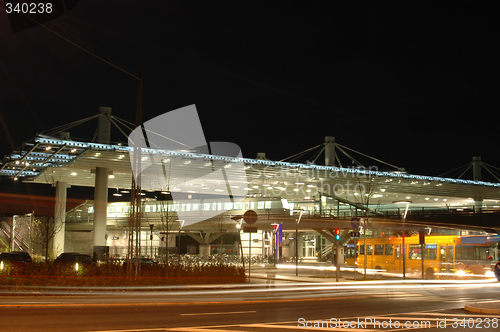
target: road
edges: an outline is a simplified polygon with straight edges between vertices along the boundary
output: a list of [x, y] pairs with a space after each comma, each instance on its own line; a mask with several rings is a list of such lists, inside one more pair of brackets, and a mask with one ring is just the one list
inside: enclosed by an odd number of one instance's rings
[[[350, 287], [344, 288], [345, 283], [341, 285], [323, 284], [300, 284], [276, 285], [276, 289], [258, 285], [237, 289], [177, 290], [155, 292], [121, 293], [100, 291], [91, 296], [5, 296], [1, 298], [1, 331], [200, 331], [276, 331], [277, 329], [295, 331], [313, 330], [344, 331], [348, 325], [350, 331], [368, 331], [407, 330], [422, 331], [443, 330], [435, 325], [446, 323], [448, 328], [457, 331], [470, 331], [472, 327], [487, 331], [498, 331], [494, 319], [500, 320], [500, 316], [471, 314], [463, 311], [463, 305], [468, 302], [500, 300], [500, 283], [482, 284], [449, 285], [445, 284], [413, 285], [391, 284], [387, 285], [359, 283], [363, 288]], [[330, 328], [336, 324], [348, 324], [340, 328]], [[436, 327], [427, 329], [426, 322]]]

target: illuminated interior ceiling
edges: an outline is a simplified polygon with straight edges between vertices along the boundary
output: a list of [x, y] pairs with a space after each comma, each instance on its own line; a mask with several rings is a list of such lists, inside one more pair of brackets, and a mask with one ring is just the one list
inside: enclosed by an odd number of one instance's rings
[[[151, 192], [164, 190], [188, 192], [195, 194], [217, 194], [214, 188], [220, 187], [220, 181], [203, 178], [210, 170], [244, 164], [236, 173], [236, 177], [229, 185], [235, 188], [244, 188], [249, 195], [260, 195], [279, 196], [292, 200], [300, 201], [315, 198], [320, 191], [324, 196], [337, 197], [350, 201], [355, 201], [364, 194], [355, 188], [366, 187], [370, 192], [372, 204], [391, 204], [395, 201], [408, 200], [415, 204], [438, 206], [461, 204], [473, 204], [475, 199], [483, 199], [486, 203], [500, 201], [500, 183], [496, 183], [379, 171], [373, 171], [369, 175], [365, 169], [346, 168], [274, 161], [209, 155], [187, 152], [148, 149], [143, 157], [152, 156], [161, 161], [150, 166], [147, 171], [163, 178], [168, 188], [148, 183]], [[0, 170], [0, 175], [26, 182], [53, 184], [58, 181], [66, 182], [72, 186], [94, 187], [95, 183], [93, 171], [96, 167], [107, 167], [110, 172], [108, 188], [129, 189], [131, 185], [132, 173], [130, 159], [130, 148], [126, 146], [81, 142], [45, 137], [36, 137], [32, 143], [27, 143], [21, 151], [15, 152], [3, 159]], [[367, 179], [372, 179], [372, 185], [368, 184]]]

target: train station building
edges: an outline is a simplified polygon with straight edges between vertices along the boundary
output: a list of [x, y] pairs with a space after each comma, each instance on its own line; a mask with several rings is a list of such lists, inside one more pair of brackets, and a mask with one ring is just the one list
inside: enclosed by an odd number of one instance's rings
[[[140, 255], [161, 256], [166, 252], [208, 255], [218, 252], [240, 254], [243, 247], [243, 254], [270, 256], [279, 254], [279, 260], [297, 256], [315, 261], [330, 259], [336, 230], [340, 230], [341, 244], [346, 245], [353, 235], [369, 237], [404, 234], [411, 236], [426, 228], [429, 234], [485, 235], [492, 243], [489, 250], [494, 251], [500, 227], [500, 183], [481, 181], [481, 168], [486, 167], [477, 156], [472, 161], [473, 176], [472, 180], [411, 174], [402, 169], [375, 159], [378, 166], [361, 165], [354, 157], [358, 152], [336, 143], [334, 137], [327, 136], [317, 147], [319, 158], [307, 163], [268, 160], [263, 153], [254, 158], [244, 158], [236, 146], [221, 147], [213, 143], [180, 145], [168, 150], [168, 144], [150, 144], [146, 140], [138, 147], [110, 143], [110, 126], [125, 122], [111, 114], [111, 109], [102, 106], [95, 117], [99, 122], [97, 139], [94, 143], [75, 140], [66, 132], [37, 135], [20, 149], [5, 157], [0, 165], [0, 175], [14, 180], [56, 186], [55, 225], [61, 229], [53, 239], [54, 255], [70, 250], [85, 253], [101, 252], [116, 257], [126, 257], [131, 237], [132, 182], [140, 182], [139, 230], [135, 235], [141, 247]], [[82, 187], [94, 187], [94, 198], [66, 212], [66, 192]], [[343, 165], [339, 154], [349, 157], [351, 166]], [[257, 219], [244, 218], [248, 210], [256, 212]]]

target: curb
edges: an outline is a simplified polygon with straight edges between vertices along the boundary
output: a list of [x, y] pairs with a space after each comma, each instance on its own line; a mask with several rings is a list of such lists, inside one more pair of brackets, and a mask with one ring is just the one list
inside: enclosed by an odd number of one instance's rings
[[479, 303], [472, 303], [464, 306], [464, 310], [467, 311], [474, 313], [500, 315], [500, 307], [498, 308], [485, 308], [480, 306], [487, 306], [493, 304], [491, 303], [500, 304], [500, 300], [499, 302]]

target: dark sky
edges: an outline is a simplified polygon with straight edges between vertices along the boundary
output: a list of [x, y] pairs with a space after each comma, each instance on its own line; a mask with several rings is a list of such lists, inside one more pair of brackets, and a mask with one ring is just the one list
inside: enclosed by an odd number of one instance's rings
[[[415, 174], [438, 175], [469, 162], [475, 154], [486, 162], [500, 168], [498, 128], [499, 61], [498, 46], [499, 21], [495, 10], [484, 3], [448, 1], [425, 3], [378, 2], [370, 5], [338, 6], [328, 2], [257, 2], [253, 1], [213, 2], [110, 0], [83, 0], [69, 13], [47, 24], [52, 30], [135, 75], [141, 62], [144, 68], [144, 121], [168, 111], [192, 104], [197, 106], [207, 141], [229, 141], [240, 145], [244, 156], [254, 158], [257, 151], [265, 151], [269, 159], [278, 160], [324, 142], [324, 135], [335, 136], [339, 143], [406, 169]], [[95, 114], [99, 105], [112, 106], [114, 115], [134, 122], [137, 83], [135, 79], [79, 49], [40, 26], [13, 34], [3, 8], [0, 14], [0, 111], [1, 115], [0, 156], [6, 155], [38, 132]], [[92, 138], [97, 122], [72, 132], [73, 137]], [[113, 132], [112, 141], [127, 141], [119, 132]]]

